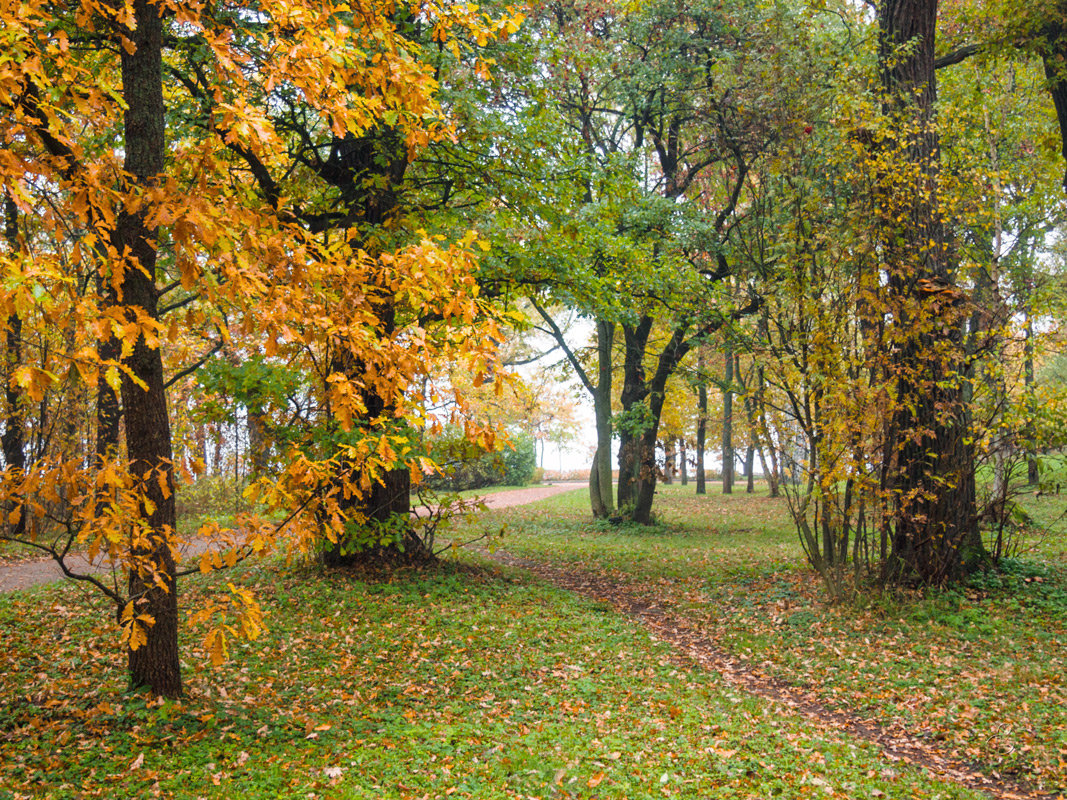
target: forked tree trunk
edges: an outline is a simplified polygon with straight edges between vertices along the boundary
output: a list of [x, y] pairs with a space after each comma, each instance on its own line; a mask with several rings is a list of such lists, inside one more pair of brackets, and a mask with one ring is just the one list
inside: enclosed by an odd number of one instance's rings
[[646, 415], [642, 414], [644, 401], [648, 395], [643, 366], [643, 361], [652, 325], [652, 318], [644, 317], [635, 326], [623, 325], [624, 345], [623, 384], [620, 395], [620, 403], [623, 409], [624, 423], [618, 430], [619, 447], [618, 452], [618, 509], [631, 516], [637, 503], [638, 481], [644, 462], [641, 442], [645, 427], [649, 422]]

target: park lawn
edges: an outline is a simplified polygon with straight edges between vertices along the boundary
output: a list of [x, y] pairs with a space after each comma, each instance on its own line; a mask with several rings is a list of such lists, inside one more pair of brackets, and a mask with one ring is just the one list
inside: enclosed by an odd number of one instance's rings
[[965, 587], [918, 596], [867, 594], [855, 603], [828, 606], [818, 578], [806, 565], [784, 502], [761, 495], [722, 495], [716, 483], [705, 497], [696, 497], [693, 486], [662, 486], [656, 501], [657, 524], [647, 528], [596, 523], [590, 520], [583, 491], [485, 516], [484, 525], [508, 528], [502, 544], [510, 553], [593, 572], [632, 586], [635, 593], [670, 608], [677, 616], [715, 639], [727, 650], [793, 684], [812, 689], [827, 704], [934, 741], [989, 772], [1014, 775], [1050, 792], [1067, 792], [1067, 649], [1067, 533], [1062, 522], [1067, 497], [1024, 498], [1030, 513], [1053, 526], [1022, 541], [1023, 551], [1001, 571], [977, 575]]
[[203, 630], [185, 630], [186, 698], [164, 703], [124, 691], [123, 662], [105, 606], [68, 584], [0, 597], [0, 798], [22, 797], [579, 798], [975, 798], [979, 795], [884, 760], [876, 750], [740, 692], [709, 672], [685, 666], [642, 628], [603, 605], [566, 593], [518, 572], [455, 564], [386, 579], [364, 579], [265, 562], [224, 575], [196, 576], [182, 590], [182, 604], [191, 609], [225, 579], [254, 586], [268, 614], [270, 630], [258, 640], [232, 646], [232, 662], [218, 668], [208, 667], [194, 642]]

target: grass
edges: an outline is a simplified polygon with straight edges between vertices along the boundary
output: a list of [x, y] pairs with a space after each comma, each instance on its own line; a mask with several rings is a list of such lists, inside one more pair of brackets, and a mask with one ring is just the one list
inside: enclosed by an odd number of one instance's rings
[[[268, 615], [270, 631], [258, 640], [235, 645], [231, 663], [212, 669], [196, 644], [203, 630], [183, 628], [186, 698], [165, 704], [125, 690], [123, 664], [105, 607], [72, 585], [45, 587], [0, 598], [0, 798], [30, 797], [615, 798], [975, 798], [979, 795], [885, 760], [874, 748], [732, 687], [713, 674], [678, 661], [668, 647], [604, 605], [568, 594], [518, 572], [485, 568], [469, 557], [434, 570], [374, 579], [262, 562], [222, 575], [196, 576], [181, 592], [183, 607], [194, 608], [226, 579], [253, 586]], [[508, 551], [600, 572], [670, 606], [734, 651], [817, 693], [826, 701], [933, 739], [991, 767], [1015, 771], [1051, 790], [1064, 786], [1063, 638], [1067, 601], [1060, 546], [1049, 536], [1036, 554], [959, 591], [922, 598], [870, 598], [863, 607], [827, 607], [801, 558], [782, 503], [762, 496], [692, 496], [692, 488], [667, 487], [657, 500], [660, 522], [649, 529], [591, 523], [581, 489], [526, 507], [488, 513], [481, 524], [505, 528]]]
[[1026, 497], [1025, 502], [1039, 514], [1061, 520], [1061, 526], [1021, 542], [1023, 555], [1005, 564], [1004, 571], [978, 574], [965, 587], [919, 596], [868, 595], [855, 606], [827, 606], [818, 580], [806, 566], [783, 503], [761, 496], [710, 494], [698, 499], [691, 488], [663, 487], [657, 500], [661, 522], [651, 528], [605, 526], [587, 521], [580, 492], [510, 511], [506, 549], [517, 554], [590, 570], [631, 585], [635, 592], [668, 607], [739, 656], [770, 669], [775, 676], [810, 689], [826, 703], [940, 743], [966, 761], [976, 761], [987, 770], [1016, 775], [1049, 791], [1067, 791], [1067, 690], [1063, 687], [1067, 661], [1067, 564], [1062, 513], [1066, 497]]
[[[0, 598], [5, 644], [0, 658], [0, 797], [47, 796], [424, 798], [697, 798], [840, 797], [974, 798], [975, 794], [887, 764], [876, 751], [731, 688], [711, 673], [686, 668], [641, 628], [602, 607], [514, 573], [487, 572], [457, 565], [383, 581], [288, 571], [265, 563], [245, 570], [242, 579], [255, 585], [273, 621], [268, 635], [237, 647], [233, 663], [213, 670], [186, 636], [187, 698], [162, 704], [124, 690], [122, 665], [100, 608], [66, 585]], [[217, 578], [197, 578], [182, 597], [187, 607], [196, 604]]]

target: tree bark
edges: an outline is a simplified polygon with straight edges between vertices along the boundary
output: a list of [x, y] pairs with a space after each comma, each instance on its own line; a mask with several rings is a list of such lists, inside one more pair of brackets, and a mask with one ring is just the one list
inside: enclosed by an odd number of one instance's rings
[[732, 494], [734, 478], [734, 459], [732, 413], [733, 399], [734, 357], [728, 342], [725, 346], [725, 369], [723, 395], [722, 457], [722, 494]]
[[[25, 414], [23, 393], [14, 380], [15, 371], [22, 361], [22, 319], [16, 312], [7, 317], [4, 380], [5, 407], [4, 432], [1, 439], [5, 468], [22, 471], [26, 466], [25, 449]], [[5, 198], [5, 239], [11, 254], [21, 251], [17, 211], [17, 206], [8, 194]], [[19, 518], [15, 525], [14, 535], [21, 535], [25, 526], [24, 512], [20, 512]]]
[[669, 437], [663, 442], [664, 454], [664, 463], [662, 471], [663, 479], [663, 484], [672, 484], [676, 468], [677, 456], [676, 441], [673, 437]]
[[[360, 465], [348, 464], [342, 468], [336, 478], [341, 496], [346, 498], [340, 502], [342, 511], [351, 518], [364, 518], [369, 525], [383, 527], [396, 526], [393, 538], [383, 543], [366, 545], [366, 537], [358, 534], [341, 536], [337, 543], [328, 542], [323, 552], [323, 562], [329, 567], [349, 567], [359, 565], [393, 566], [399, 564], [417, 564], [432, 560], [432, 554], [411, 526], [410, 472], [405, 468], [387, 470], [371, 482], [370, 489], [360, 493], [352, 493], [350, 488], [360, 483]], [[392, 417], [396, 406], [373, 386], [361, 392], [361, 400], [366, 410], [366, 420], [374, 420]], [[365, 373], [365, 367], [349, 350], [347, 343], [341, 341], [336, 343], [331, 371], [351, 377]], [[392, 335], [395, 330], [395, 307], [388, 303], [375, 310], [384, 336]]]
[[968, 561], [982, 551], [976, 523], [973, 448], [964, 405], [961, 376], [965, 373], [951, 242], [938, 201], [940, 162], [939, 139], [934, 123], [936, 93], [934, 54], [938, 0], [883, 0], [880, 16], [880, 65], [885, 96], [883, 108], [890, 130], [905, 131], [894, 155], [898, 173], [883, 177], [879, 199], [883, 221], [888, 288], [899, 333], [890, 371], [900, 401], [891, 421], [900, 441], [891, 470], [894, 525], [893, 552], [885, 571], [888, 580], [938, 584], [961, 577]]
[[[1061, 134], [1061, 155], [1067, 160], [1067, 30], [1062, 20], [1052, 19], [1045, 28], [1045, 49], [1043, 53], [1043, 64], [1049, 91], [1054, 103]], [[1064, 172], [1063, 187], [1067, 192], [1067, 171]]]
[[618, 507], [623, 513], [632, 515], [637, 499], [637, 485], [641, 467], [641, 437], [649, 422], [642, 405], [648, 394], [644, 372], [643, 361], [653, 321], [650, 317], [643, 317], [636, 326], [623, 325], [624, 345], [623, 386], [619, 395], [623, 413], [623, 424], [619, 426], [618, 436], [619, 440], [618, 459], [619, 476], [618, 483]]
[[657, 480], [655, 449], [663, 407], [666, 397], [666, 385], [669, 378], [692, 346], [694, 340], [686, 338], [687, 326], [676, 327], [670, 339], [657, 358], [656, 371], [643, 387], [644, 397], [647, 401], [647, 417], [637, 444], [638, 462], [632, 520], [641, 524], [650, 524], [652, 508]]
[[[1024, 393], [1030, 419], [1028, 423], [1026, 432], [1027, 474], [1027, 483], [1031, 486], [1038, 485], [1040, 476], [1036, 445], [1035, 422], [1037, 412], [1034, 388], [1035, 384], [1034, 355], [1034, 334], [1032, 317], [1028, 306], [1025, 311], [1026, 315], [1026, 325], [1024, 345]], [[1029, 305], [1029, 297], [1026, 304]]]
[[[21, 472], [26, 468], [25, 415], [25, 395], [14, 379], [15, 371], [22, 363], [22, 317], [17, 313], [12, 313], [7, 317], [4, 374], [4, 394], [5, 400], [4, 431], [1, 440], [5, 469]], [[5, 239], [11, 254], [21, 251], [17, 207], [9, 193], [5, 198]], [[10, 531], [12, 536], [19, 537], [26, 532], [26, 508], [20, 504], [17, 516]]]
[[[169, 543], [175, 528], [174, 483], [170, 426], [166, 403], [162, 357], [159, 347], [150, 347], [141, 335], [124, 363], [145, 388], [128, 376], [123, 376], [122, 391], [127, 448], [131, 472], [138, 481], [144, 496], [139, 523], [144, 526], [144, 542], [134, 542], [133, 555], [144, 560], [145, 567], [131, 569], [128, 588], [138, 613], [151, 615], [155, 622], [147, 629], [147, 642], [127, 654], [131, 684], [165, 697], [180, 697], [182, 689], [178, 647], [178, 609], [175, 564]], [[133, 181], [127, 192], [148, 190], [156, 184], [164, 166], [165, 132], [162, 69], [162, 20], [159, 6], [149, 0], [134, 0], [135, 29], [124, 32], [133, 45], [133, 52], [120, 46], [125, 114], [125, 168]], [[147, 225], [143, 211], [131, 212], [123, 209], [118, 216], [113, 242], [120, 257], [127, 256], [114, 267], [122, 270], [118, 299], [126, 309], [140, 308], [152, 319], [158, 319], [156, 283], [157, 231]]]
[[708, 406], [707, 384], [704, 369], [703, 353], [701, 351], [698, 369], [700, 382], [698, 386], [698, 413], [696, 439], [696, 494], [701, 495], [706, 494], [706, 473], [704, 464], [705, 460]]
[[614, 512], [611, 447], [612, 443], [612, 422], [611, 397], [613, 376], [611, 358], [615, 332], [615, 323], [599, 319], [596, 324], [597, 339], [598, 381], [592, 388], [597, 439], [597, 446], [590, 478], [590, 502], [594, 518], [609, 518]]

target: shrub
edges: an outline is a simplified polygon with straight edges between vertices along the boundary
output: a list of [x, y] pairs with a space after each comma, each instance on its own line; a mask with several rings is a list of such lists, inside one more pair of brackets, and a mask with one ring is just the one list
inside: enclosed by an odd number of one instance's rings
[[501, 450], [486, 450], [466, 440], [458, 429], [448, 428], [431, 442], [429, 448], [431, 455], [442, 468], [442, 474], [426, 481], [429, 488], [456, 491], [481, 488], [493, 485], [524, 485], [530, 482], [534, 475], [536, 461], [534, 441], [529, 435], [523, 434], [513, 437], [511, 445]]

